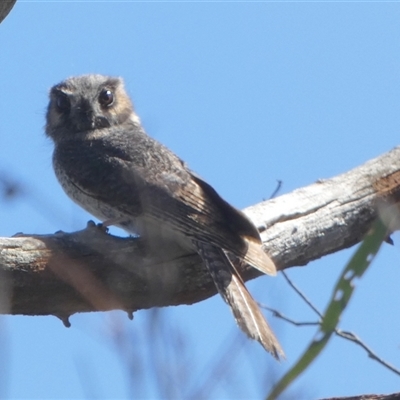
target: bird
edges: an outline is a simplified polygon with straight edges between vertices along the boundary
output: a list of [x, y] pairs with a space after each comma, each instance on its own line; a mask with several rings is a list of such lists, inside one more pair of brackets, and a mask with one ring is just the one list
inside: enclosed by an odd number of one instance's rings
[[97, 74], [70, 77], [50, 89], [45, 128], [46, 135], [54, 141], [53, 166], [57, 179], [66, 193], [71, 199], [105, 224], [118, 226], [128, 232], [143, 237], [149, 241], [169, 240], [199, 255], [209, 272], [219, 293], [230, 308], [239, 327], [251, 338], [257, 341], [277, 360], [284, 356], [284, 352], [256, 302], [246, 287], [238, 271], [241, 262], [247, 264], [266, 274], [276, 275], [276, 267], [271, 258], [264, 252], [259, 232], [247, 216], [224, 200], [213, 187], [188, 168], [187, 164], [165, 146], [146, 133], [128, 95], [122, 78]]

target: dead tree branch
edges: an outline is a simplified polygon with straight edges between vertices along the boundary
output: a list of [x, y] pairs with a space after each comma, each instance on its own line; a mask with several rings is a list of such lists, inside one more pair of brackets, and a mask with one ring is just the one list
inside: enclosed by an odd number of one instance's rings
[[[52, 235], [21, 235], [11, 238], [0, 238], [0, 271], [3, 297], [0, 302], [0, 313], [35, 315], [56, 315], [67, 321], [69, 315], [78, 312], [119, 309], [130, 312], [145, 308], [193, 303], [206, 299], [217, 292], [197, 254], [187, 254], [179, 248], [169, 246], [149, 246], [141, 238], [119, 238], [107, 234], [90, 223], [86, 229], [72, 233], [59, 232]], [[400, 147], [348, 172], [328, 180], [324, 180], [271, 200], [263, 202], [245, 210], [261, 231], [265, 248], [281, 269], [306, 264], [311, 261], [359, 242], [368, 230], [372, 221], [376, 218], [383, 200], [398, 201], [400, 190]], [[242, 274], [245, 281], [260, 276], [257, 271], [249, 267], [243, 267]], [[389, 219], [394, 219], [390, 213]]]
[[15, 4], [16, 2], [16, 0], [2, 0], [0, 3], [0, 23], [2, 22], [9, 13]]
[[377, 394], [372, 394], [355, 396], [345, 397], [340, 397], [330, 398], [320, 399], [323, 400], [398, 400], [400, 397], [400, 393], [394, 393], [386, 395], [382, 394], [383, 395]]

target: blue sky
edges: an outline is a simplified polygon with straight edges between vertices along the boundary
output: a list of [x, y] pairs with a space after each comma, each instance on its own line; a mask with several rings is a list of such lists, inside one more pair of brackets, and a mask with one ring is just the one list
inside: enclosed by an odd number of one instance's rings
[[[92, 217], [71, 202], [58, 184], [51, 167], [52, 145], [43, 130], [48, 88], [69, 76], [93, 72], [122, 76], [148, 133], [171, 148], [233, 204], [241, 209], [271, 196], [278, 179], [284, 181], [281, 194], [346, 171], [400, 144], [400, 7], [399, 3], [361, 2], [69, 2], [20, 0], [0, 26], [1, 69], [0, 84], [0, 172], [23, 183], [26, 195], [0, 203], [0, 236], [9, 236], [17, 232], [44, 233], [79, 230]], [[72, 328], [67, 329], [54, 317], [3, 316], [0, 320], [0, 395], [9, 398], [50, 399], [89, 399], [161, 398], [160, 381], [165, 378], [172, 398], [188, 398], [203, 387], [203, 398], [263, 398], [272, 380], [279, 378], [299, 357], [315, 333], [315, 328], [296, 328], [267, 314], [286, 352], [288, 360], [278, 365], [257, 344], [244, 340], [223, 301], [217, 296], [199, 304], [138, 313], [130, 322], [122, 312], [81, 314], [71, 317]], [[399, 235], [394, 234], [395, 246], [385, 245], [364, 278], [357, 283], [357, 291], [339, 326], [354, 332], [382, 357], [400, 367], [400, 323], [396, 315], [399, 304]], [[389, 393], [398, 390], [399, 378], [368, 358], [361, 348], [334, 337], [327, 349], [289, 391], [297, 400], [368, 393]], [[338, 276], [354, 249], [349, 249], [287, 272], [316, 305], [323, 311]], [[249, 283], [250, 292], [259, 300], [300, 321], [316, 319], [279, 276], [275, 279], [264, 277]], [[222, 359], [218, 374], [210, 367]], [[167, 380], [176, 371], [180, 381]], [[178, 354], [173, 352], [178, 337], [180, 345]]]

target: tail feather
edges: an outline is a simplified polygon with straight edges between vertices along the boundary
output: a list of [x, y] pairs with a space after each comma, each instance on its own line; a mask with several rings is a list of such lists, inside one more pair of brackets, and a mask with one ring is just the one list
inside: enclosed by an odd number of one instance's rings
[[193, 240], [194, 245], [205, 263], [211, 275], [220, 294], [231, 309], [236, 321], [241, 329], [251, 338], [258, 341], [261, 345], [277, 359], [284, 357], [284, 353], [274, 334], [265, 319], [257, 304], [250, 294], [236, 269], [224, 251], [220, 248], [211, 244]]
[[263, 273], [274, 276], [277, 272], [276, 267], [274, 263], [268, 255], [264, 252], [262, 248], [261, 243], [257, 242], [252, 238], [244, 237], [248, 246], [247, 251], [243, 259], [246, 262]]

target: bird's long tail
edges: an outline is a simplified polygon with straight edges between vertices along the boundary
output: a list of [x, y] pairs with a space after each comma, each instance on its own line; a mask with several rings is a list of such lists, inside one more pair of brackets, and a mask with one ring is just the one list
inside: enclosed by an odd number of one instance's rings
[[193, 243], [208, 269], [221, 296], [230, 307], [239, 326], [249, 337], [256, 340], [269, 352], [277, 359], [284, 357], [284, 353], [280, 345], [257, 304], [250, 294], [235, 267], [223, 249], [208, 243], [193, 240]]

